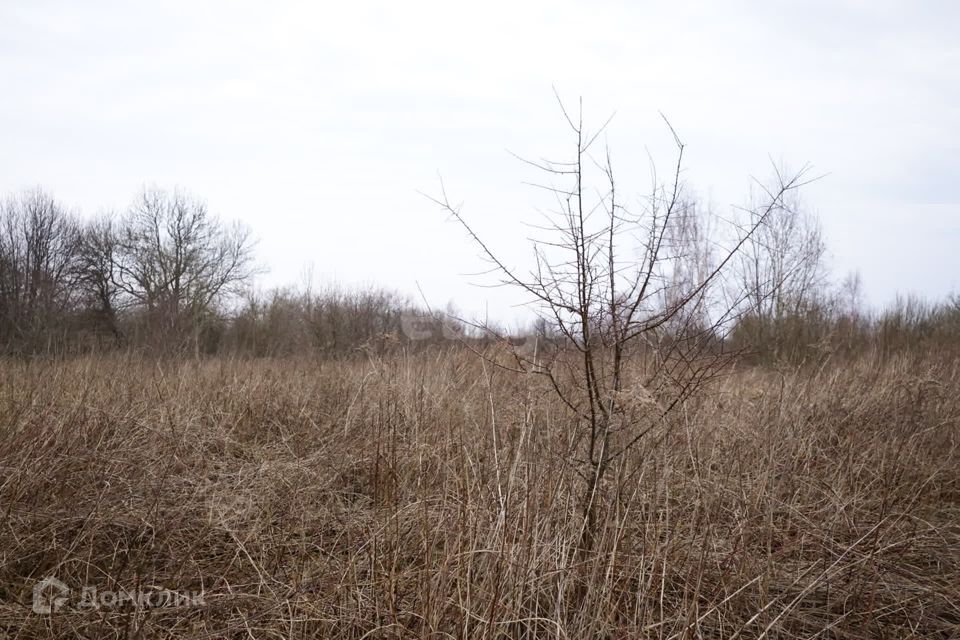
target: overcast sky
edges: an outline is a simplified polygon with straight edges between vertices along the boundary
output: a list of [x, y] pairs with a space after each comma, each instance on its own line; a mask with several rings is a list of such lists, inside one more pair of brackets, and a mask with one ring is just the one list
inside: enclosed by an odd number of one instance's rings
[[259, 239], [258, 254], [270, 270], [263, 284], [297, 283], [311, 264], [315, 280], [382, 284], [417, 296], [418, 281], [432, 305], [453, 300], [465, 311], [503, 313], [518, 296], [469, 285], [483, 264], [462, 231], [417, 192], [437, 192], [439, 173], [468, 218], [515, 264], [524, 264], [527, 229], [540, 196], [521, 183], [535, 176], [507, 152], [533, 157], [563, 155], [569, 143], [551, 86], [570, 102], [583, 96], [586, 120], [597, 126], [616, 110], [607, 134], [623, 192], [639, 197], [650, 189], [647, 153], [669, 166], [671, 149], [659, 112], [666, 114], [688, 147], [686, 181], [718, 210], [745, 203], [751, 176], [766, 177], [771, 158], [795, 168], [809, 162], [826, 177], [807, 189], [803, 199], [822, 219], [836, 273], [860, 269], [869, 300], [877, 305], [907, 290], [935, 297], [960, 289], [960, 7], [956, 1], [656, 2], [582, 2], [387, 3], [1, 0], [0, 9], [0, 192], [41, 185], [88, 216], [102, 209], [122, 210], [143, 185], [180, 186], [203, 198], [218, 215], [247, 222]]

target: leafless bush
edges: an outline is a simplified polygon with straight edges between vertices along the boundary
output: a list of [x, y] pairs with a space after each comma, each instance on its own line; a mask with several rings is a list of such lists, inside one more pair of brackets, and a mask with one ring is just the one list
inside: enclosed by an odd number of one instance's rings
[[292, 355], [306, 353], [322, 356], [339, 356], [361, 352], [384, 353], [400, 347], [413, 348], [453, 342], [447, 337], [443, 319], [421, 309], [404, 296], [376, 287], [356, 288], [328, 285], [316, 290], [311, 285], [301, 290], [289, 288], [272, 290], [262, 294], [250, 293], [239, 310], [232, 317], [222, 345], [224, 352], [262, 356]]
[[[767, 289], [754, 300], [750, 291], [738, 290], [725, 304], [717, 294], [721, 278], [753, 247], [778, 235], [770, 231], [793, 219], [786, 200], [804, 181], [804, 171], [790, 177], [779, 176], [776, 186], [765, 191], [767, 199], [752, 212], [748, 224], [723, 248], [718, 249], [693, 201], [687, 197], [681, 180], [684, 146], [671, 127], [677, 152], [669, 182], [654, 184], [651, 194], [635, 208], [617, 183], [609, 149], [594, 156], [592, 151], [603, 129], [590, 133], [583, 126], [582, 112], [573, 116], [560, 104], [572, 138], [572, 156], [566, 161], [524, 161], [554, 181], [540, 186], [555, 197], [556, 206], [542, 228], [542, 236], [533, 240], [533, 266], [525, 273], [505, 263], [444, 194], [434, 201], [461, 224], [505, 285], [520, 289], [565, 339], [566, 350], [546, 364], [515, 353], [520, 369], [543, 374], [562, 403], [576, 416], [569, 460], [577, 465], [585, 480], [583, 496], [583, 550], [592, 549], [598, 505], [606, 500], [604, 482], [610, 466], [659, 426], [667, 414], [681, 406], [730, 361], [718, 347], [733, 317], [757, 311], [769, 295]], [[792, 280], [778, 270], [768, 287], [774, 295]], [[593, 174], [602, 182], [598, 189], [591, 185]], [[794, 269], [777, 263], [775, 269]], [[643, 402], [629, 400], [639, 395]]]

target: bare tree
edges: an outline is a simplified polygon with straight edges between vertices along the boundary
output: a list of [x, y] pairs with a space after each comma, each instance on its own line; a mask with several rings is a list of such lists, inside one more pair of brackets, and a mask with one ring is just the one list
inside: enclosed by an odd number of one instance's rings
[[119, 315], [123, 305], [122, 292], [116, 281], [119, 253], [116, 220], [112, 214], [104, 214], [86, 223], [82, 229], [78, 245], [76, 266], [79, 284], [83, 294], [85, 306], [95, 328], [104, 329], [118, 342], [123, 338]]
[[755, 229], [745, 244], [736, 262], [736, 293], [745, 292], [747, 313], [738, 332], [751, 346], [777, 358], [787, 346], [806, 346], [791, 343], [803, 342], [804, 336], [795, 334], [806, 327], [803, 316], [825, 302], [822, 298], [826, 275], [824, 260], [826, 251], [819, 220], [805, 208], [797, 193], [792, 193], [779, 207], [766, 213], [764, 200], [755, 201], [747, 210], [747, 224]]
[[199, 332], [203, 319], [213, 313], [229, 294], [237, 292], [255, 273], [252, 239], [249, 230], [239, 224], [225, 225], [209, 212], [205, 204], [181, 192], [147, 189], [142, 192], [123, 219], [115, 235], [116, 243], [110, 283], [128, 304], [144, 311], [149, 319], [151, 330], [166, 338], [189, 335], [198, 348]]
[[0, 331], [6, 344], [20, 348], [36, 349], [45, 346], [39, 343], [51, 340], [53, 330], [63, 328], [62, 321], [72, 308], [75, 251], [78, 237], [78, 227], [74, 217], [48, 194], [38, 188], [9, 198], [0, 207]]
[[[676, 145], [676, 159], [668, 181], [654, 180], [653, 190], [635, 211], [628, 207], [616, 180], [609, 149], [592, 154], [602, 129], [590, 134], [584, 126], [581, 111], [573, 116], [559, 103], [573, 140], [572, 157], [562, 162], [522, 160], [547, 175], [551, 182], [539, 185], [555, 197], [557, 207], [549, 214], [541, 237], [532, 239], [532, 268], [524, 272], [506, 263], [473, 229], [445, 192], [433, 200], [461, 224], [503, 283], [525, 292], [543, 316], [562, 335], [565, 347], [544, 364], [515, 351], [516, 369], [544, 375], [555, 393], [577, 419], [570, 458], [585, 481], [582, 499], [584, 521], [582, 543], [583, 552], [592, 549], [605, 480], [611, 465], [662, 423], [664, 418], [717, 374], [729, 360], [720, 339], [734, 315], [743, 312], [743, 296], [718, 307], [720, 281], [768, 219], [784, 208], [787, 195], [803, 183], [804, 172], [780, 178], [750, 223], [724, 245], [714, 246], [697, 208], [687, 196], [681, 179], [684, 145], [667, 122]], [[587, 184], [594, 176], [601, 183], [598, 189]]]

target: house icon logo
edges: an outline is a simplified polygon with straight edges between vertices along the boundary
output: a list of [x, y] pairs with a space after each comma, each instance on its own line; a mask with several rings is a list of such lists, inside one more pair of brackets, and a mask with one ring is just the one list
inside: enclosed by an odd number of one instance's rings
[[34, 585], [33, 589], [32, 604], [32, 609], [35, 613], [42, 614], [56, 613], [67, 601], [70, 593], [70, 589], [65, 583], [54, 577], [49, 576]]

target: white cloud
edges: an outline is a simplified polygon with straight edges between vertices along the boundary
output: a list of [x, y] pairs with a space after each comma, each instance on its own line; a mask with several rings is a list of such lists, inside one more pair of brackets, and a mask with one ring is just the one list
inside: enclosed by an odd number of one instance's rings
[[[619, 112], [608, 135], [625, 182], [638, 194], [647, 188], [644, 144], [658, 157], [671, 151], [657, 111], [667, 113], [690, 147], [688, 178], [718, 205], [742, 202], [751, 175], [766, 172], [768, 154], [797, 166], [809, 161], [830, 176], [812, 187], [807, 198], [823, 215], [839, 264], [860, 267], [876, 301], [891, 297], [896, 289], [911, 288], [936, 296], [955, 284], [941, 274], [957, 271], [958, 228], [942, 221], [960, 216], [960, 202], [951, 188], [960, 167], [960, 47], [953, 33], [960, 11], [954, 3], [851, 2], [765, 3], [494, 2], [465, 8], [451, 3], [342, 3], [178, 2], [11, 2], [0, 8], [0, 128], [5, 152], [0, 158], [0, 191], [41, 183], [86, 210], [122, 206], [142, 183], [179, 184], [202, 194], [222, 215], [244, 219], [260, 235], [263, 259], [273, 266], [272, 282], [296, 280], [306, 263], [346, 281], [378, 281], [414, 293], [417, 280], [437, 304], [454, 297], [466, 309], [505, 309], [514, 296], [470, 288], [460, 275], [483, 267], [466, 238], [415, 191], [434, 189], [438, 170], [474, 220], [519, 264], [526, 255], [522, 220], [530, 220], [538, 196], [519, 184], [530, 175], [503, 150], [534, 156], [563, 153], [566, 143], [550, 85], [571, 99], [582, 93], [591, 120], [598, 123], [615, 109]], [[902, 252], [896, 278], [889, 277], [888, 253], [894, 245]], [[903, 215], [910, 215], [910, 238], [904, 239]], [[862, 212], [884, 210], [876, 222]]]

